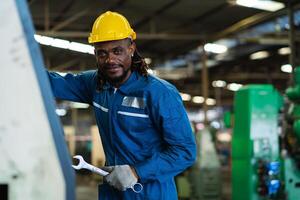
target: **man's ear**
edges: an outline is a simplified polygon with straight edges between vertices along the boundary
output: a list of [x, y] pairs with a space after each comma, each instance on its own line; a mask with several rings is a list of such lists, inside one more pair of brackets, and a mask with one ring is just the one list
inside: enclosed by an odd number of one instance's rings
[[94, 55], [97, 61], [98, 61], [97, 57], [97, 53], [95, 45], [94, 48]]
[[130, 55], [133, 55], [136, 49], [136, 45], [133, 41], [132, 43], [129, 47], [129, 51]]

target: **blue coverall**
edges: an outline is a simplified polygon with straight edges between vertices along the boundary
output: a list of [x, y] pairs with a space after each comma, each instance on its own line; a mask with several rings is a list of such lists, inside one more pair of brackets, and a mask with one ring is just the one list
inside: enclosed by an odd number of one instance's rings
[[130, 188], [123, 192], [117, 190], [105, 183], [99, 186], [99, 200], [137, 200], [141, 199], [154, 200], [177, 200], [177, 194], [174, 180], [174, 176], [181, 172], [194, 163], [196, 155], [196, 146], [194, 138], [187, 115], [180, 96], [178, 92], [174, 86], [167, 82], [151, 75], [146, 78], [140, 75], [136, 72], [132, 72], [128, 80], [117, 89], [113, 88], [109, 83], [104, 84], [104, 89], [100, 92], [96, 90], [96, 71], [88, 71], [75, 75], [69, 74], [62, 76], [53, 72], [48, 72], [54, 96], [60, 99], [86, 103], [93, 105], [97, 123], [100, 133], [106, 157], [106, 165], [110, 166], [127, 164], [134, 167], [139, 177], [139, 182], [145, 187], [141, 193], [134, 193]]

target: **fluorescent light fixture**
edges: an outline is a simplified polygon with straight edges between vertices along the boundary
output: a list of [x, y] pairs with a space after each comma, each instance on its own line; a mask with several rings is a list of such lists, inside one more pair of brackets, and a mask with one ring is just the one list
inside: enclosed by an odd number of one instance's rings
[[52, 42], [51, 46], [59, 48], [68, 49], [70, 45], [70, 41], [61, 39], [54, 39]]
[[78, 52], [91, 54], [94, 55], [94, 48], [92, 45], [82, 44], [84, 43], [73, 42], [66, 40], [55, 38], [50, 37], [46, 36], [36, 35], [35, 33], [34, 37], [37, 42], [43, 45], [56, 47], [57, 48], [67, 49]]
[[274, 12], [283, 8], [284, 8], [284, 4], [282, 3], [269, 0], [236, 0], [236, 4], [242, 6], [253, 8], [269, 11]]
[[269, 56], [269, 52], [265, 51], [258, 51], [258, 52], [251, 54], [250, 57], [251, 60], [257, 60], [267, 58]]
[[80, 43], [76, 42], [71, 42], [69, 47], [68, 49], [79, 52], [85, 53], [94, 54], [94, 47], [90, 45]]
[[244, 85], [236, 83], [235, 83], [231, 83], [227, 85], [227, 89], [232, 91], [236, 91], [242, 87]]
[[152, 59], [150, 58], [144, 58], [145, 61], [147, 65], [148, 63], [148, 65], [152, 63]]
[[52, 44], [54, 40], [54, 38], [48, 37], [46, 36], [34, 35], [35, 40], [39, 43], [43, 45], [47, 45], [48, 46], [52, 45]]
[[212, 82], [212, 86], [215, 87], [222, 88], [220, 87], [225, 87], [226, 86], [226, 82], [222, 80], [216, 80]]
[[191, 95], [186, 93], [180, 93], [181, 97], [183, 101], [190, 101], [191, 99]]
[[290, 47], [285, 47], [278, 49], [278, 54], [283, 55], [287, 55], [291, 53], [291, 51]]
[[226, 46], [213, 43], [208, 43], [204, 45], [204, 47], [205, 51], [214, 53], [219, 54], [224, 53], [229, 49]]
[[216, 104], [216, 100], [211, 98], [207, 98], [206, 100], [206, 104], [212, 106]]
[[201, 96], [194, 96], [192, 99], [193, 102], [199, 104], [204, 102], [204, 98]]
[[70, 107], [72, 108], [81, 109], [85, 109], [89, 107], [89, 104], [74, 102], [70, 102]]
[[292, 66], [289, 64], [285, 64], [281, 66], [281, 71], [287, 73], [292, 73]]

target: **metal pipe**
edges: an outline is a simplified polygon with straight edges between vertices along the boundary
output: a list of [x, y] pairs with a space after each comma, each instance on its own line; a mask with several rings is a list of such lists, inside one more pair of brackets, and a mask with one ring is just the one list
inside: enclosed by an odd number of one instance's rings
[[208, 97], [208, 78], [207, 61], [207, 55], [203, 44], [202, 49], [203, 47], [202, 56], [202, 68], [201, 72], [202, 78], [202, 89], [204, 100], [203, 104], [204, 120], [204, 124], [207, 125], [208, 123], [207, 115], [208, 107], [206, 101]]

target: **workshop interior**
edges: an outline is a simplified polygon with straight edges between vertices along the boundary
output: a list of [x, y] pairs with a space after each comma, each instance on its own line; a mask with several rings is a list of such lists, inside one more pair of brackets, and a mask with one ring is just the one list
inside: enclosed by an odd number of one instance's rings
[[[193, 165], [174, 177], [179, 200], [300, 200], [300, 0], [294, 0], [138, 0], [1, 0], [0, 5], [0, 55], [1, 59], [0, 76], [1, 101], [0, 106], [0, 200], [87, 200], [98, 199], [98, 185], [102, 183], [105, 173], [100, 169], [106, 162], [105, 155], [95, 118], [92, 105], [56, 99], [53, 96], [45, 69], [63, 76], [67, 73], [77, 74], [85, 71], [97, 69], [93, 46], [87, 42], [94, 22], [99, 15], [107, 11], [118, 12], [127, 18], [136, 35], [136, 47], [149, 66], [148, 73], [167, 81], [175, 86], [179, 92], [193, 131], [197, 147], [197, 158]], [[83, 169], [78, 170], [73, 166], [83, 164]]]

